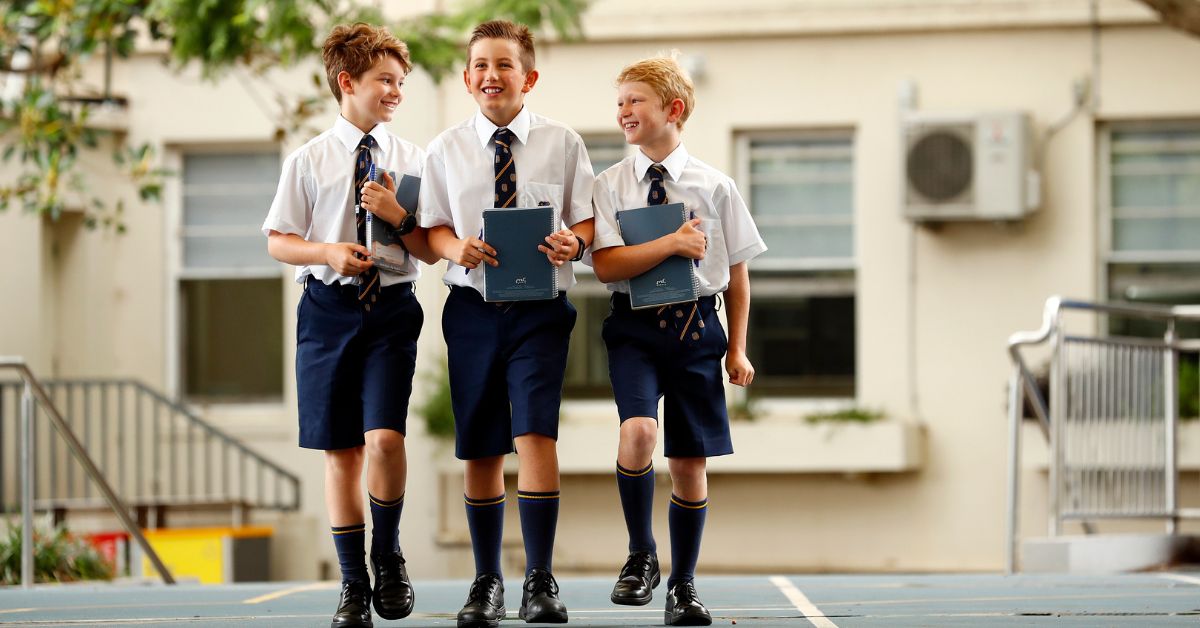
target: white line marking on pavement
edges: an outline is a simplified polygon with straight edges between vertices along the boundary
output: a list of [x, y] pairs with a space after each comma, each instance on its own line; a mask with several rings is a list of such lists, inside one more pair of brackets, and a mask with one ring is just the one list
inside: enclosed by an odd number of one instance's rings
[[1163, 578], [1175, 580], [1192, 584], [1200, 585], [1200, 577], [1191, 576], [1180, 574], [1158, 574]]
[[836, 624], [831, 621], [797, 588], [787, 578], [780, 576], [774, 576], [769, 579], [806, 618], [811, 623], [818, 628], [837, 628]]
[[8, 609], [0, 610], [0, 614], [13, 613], [17, 613], [28, 612], [38, 610], [35, 608], [15, 608], [13, 609]]
[[277, 591], [252, 598], [243, 601], [244, 604], [256, 604], [281, 598], [293, 594], [307, 591], [333, 589], [336, 588], [336, 583], [326, 582], [316, 582]]

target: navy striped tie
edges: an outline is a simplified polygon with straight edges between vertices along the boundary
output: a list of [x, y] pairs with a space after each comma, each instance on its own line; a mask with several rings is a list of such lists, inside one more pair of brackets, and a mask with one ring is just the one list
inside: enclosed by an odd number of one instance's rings
[[[361, 208], [361, 191], [363, 186], [367, 182], [373, 161], [371, 151], [376, 145], [375, 139], [369, 135], [364, 135], [359, 143], [355, 162], [354, 185], [354, 196], [356, 220], [357, 240], [359, 244], [371, 248], [366, 240], [366, 210]], [[360, 302], [368, 312], [371, 308], [371, 304], [376, 302], [381, 287], [378, 268], [372, 266], [360, 275], [359, 293], [358, 297]]]
[[506, 208], [514, 206], [517, 186], [516, 169], [515, 163], [511, 149], [511, 145], [516, 136], [507, 128], [498, 128], [493, 135], [495, 146], [495, 188], [494, 207], [501, 208]]
[[[658, 322], [660, 329], [669, 332], [673, 331], [678, 333], [678, 339], [683, 342], [692, 345], [704, 335], [704, 321], [696, 316], [699, 314], [696, 302], [689, 305], [685, 304], [679, 304], [661, 307], [657, 310]], [[647, 198], [647, 205], [660, 205], [669, 203], [664, 183], [666, 168], [660, 164], [653, 164], [646, 173], [651, 182]]]

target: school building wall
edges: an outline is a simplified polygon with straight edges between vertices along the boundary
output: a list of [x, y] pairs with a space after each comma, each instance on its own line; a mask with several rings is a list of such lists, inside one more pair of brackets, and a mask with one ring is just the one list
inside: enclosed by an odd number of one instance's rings
[[[1004, 564], [1007, 338], [1014, 331], [1037, 328], [1044, 300], [1054, 294], [1103, 299], [1097, 142], [1106, 124], [1131, 120], [1200, 119], [1200, 84], [1190, 78], [1200, 61], [1200, 40], [1163, 27], [1138, 3], [1127, 0], [936, 2], [663, 2], [650, 7], [630, 0], [604, 0], [588, 10], [583, 43], [543, 43], [538, 50], [539, 81], [527, 105], [590, 136], [616, 134], [614, 76], [625, 63], [675, 47], [698, 63], [696, 110], [682, 135], [689, 152], [726, 173], [739, 172], [739, 137], [750, 132], [848, 132], [853, 139], [855, 372], [853, 397], [817, 399], [773, 395], [758, 402], [760, 419], [734, 425], [735, 456], [712, 463], [708, 526], [699, 571], [862, 571], [999, 570]], [[109, 376], [138, 378], [173, 395], [179, 391], [178, 266], [182, 185], [171, 177], [162, 205], [135, 203], [126, 208], [127, 234], [84, 229], [77, 215], [53, 223], [12, 211], [0, 215], [0, 291], [0, 354], [26, 356], [41, 377]], [[936, 228], [917, 227], [901, 218], [900, 103], [905, 93], [920, 112], [1016, 109], [1030, 114], [1036, 139], [1072, 111], [1072, 84], [1090, 79], [1097, 108], [1080, 112], [1044, 145], [1040, 210], [1016, 224], [952, 223]], [[149, 50], [115, 67], [116, 93], [127, 95], [130, 143], [152, 142], [176, 172], [189, 151], [273, 147], [284, 156], [308, 138], [296, 135], [276, 144], [268, 86], [236, 74], [210, 84], [194, 68], [175, 73]], [[200, 405], [201, 415], [302, 476], [302, 511], [287, 515], [256, 514], [257, 521], [277, 524], [272, 571], [277, 578], [315, 578], [337, 568], [324, 514], [322, 454], [295, 448], [294, 313], [300, 289], [282, 264], [284, 390], [280, 403]], [[611, 400], [566, 401], [560, 442], [563, 494], [555, 562], [558, 570], [616, 572], [624, 558], [624, 529], [611, 468], [615, 459], [616, 413]], [[409, 419], [409, 479], [401, 537], [413, 578], [470, 576], [472, 565], [461, 501], [461, 468], [449, 443], [428, 437], [414, 411]], [[476, 107], [456, 75], [437, 86], [420, 70], [407, 80], [392, 131], [423, 146], [442, 129], [471, 115]], [[444, 289], [440, 266], [425, 268], [416, 292], [426, 314], [417, 373], [436, 370], [444, 351], [439, 325]], [[807, 426], [801, 417], [814, 411], [855, 406], [881, 409], [888, 417], [877, 426]], [[1044, 472], [1031, 462], [1025, 473], [1023, 532], [1040, 536], [1045, 530]], [[522, 560], [515, 506], [508, 509], [505, 564], [515, 574]], [[271, 74], [270, 85], [303, 94], [314, 66]], [[93, 160], [93, 186], [116, 198], [115, 180], [106, 150]], [[666, 463], [660, 459], [656, 531], [666, 561]], [[418, 375], [412, 407], [427, 398], [431, 386]], [[1196, 501], [1195, 478], [1185, 480], [1185, 500]], [[331, 110], [310, 123], [322, 131], [333, 117]]]

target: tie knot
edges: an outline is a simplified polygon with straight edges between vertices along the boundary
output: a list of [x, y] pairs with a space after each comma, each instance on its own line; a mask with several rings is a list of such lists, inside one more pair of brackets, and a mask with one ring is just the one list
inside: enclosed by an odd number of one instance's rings
[[663, 181], [666, 173], [665, 167], [660, 164], [653, 164], [648, 171], [648, 175], [652, 181]]
[[515, 136], [513, 132], [506, 127], [501, 127], [496, 130], [493, 135], [493, 139], [497, 144], [509, 149]]
[[363, 136], [358, 145], [359, 148], [364, 148], [371, 149], [375, 147], [377, 143], [374, 137], [368, 134]]

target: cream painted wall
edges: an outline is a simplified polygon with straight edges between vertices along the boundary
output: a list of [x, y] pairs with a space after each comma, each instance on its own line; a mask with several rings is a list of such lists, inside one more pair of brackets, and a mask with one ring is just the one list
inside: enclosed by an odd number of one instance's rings
[[[1151, 24], [1141, 6], [1124, 0], [1101, 0], [1099, 111], [1082, 113], [1045, 144], [1041, 211], [1017, 225], [963, 224], [915, 228], [900, 218], [899, 89], [911, 81], [918, 111], [1026, 110], [1039, 137], [1071, 111], [1071, 83], [1092, 73], [1093, 41], [1087, 2], [786, 2], [753, 2], [735, 16], [722, 12], [723, 3], [689, 3], [689, 19], [658, 23], [652, 34], [620, 28], [644, 3], [608, 0], [593, 7], [587, 22], [593, 41], [539, 47], [540, 81], [528, 99], [529, 107], [586, 133], [615, 133], [613, 76], [627, 62], [670, 48], [703, 58], [705, 71], [697, 86], [697, 108], [683, 136], [691, 153], [727, 173], [736, 171], [736, 133], [751, 130], [854, 130], [857, 262], [858, 392], [856, 403], [886, 410], [893, 420], [926, 425], [926, 455], [919, 471], [893, 474], [713, 474], [711, 512], [701, 570], [997, 570], [1003, 565], [1006, 339], [1013, 331], [1036, 328], [1046, 296], [1100, 297], [1095, 172], [1097, 126], [1109, 120], [1200, 117], [1200, 88], [1186, 71], [1200, 63], [1200, 41]], [[6, 298], [1, 305], [0, 354], [28, 354], [40, 371], [65, 376], [132, 376], [173, 391], [175, 262], [180, 195], [177, 179], [170, 181], [164, 205], [130, 205], [126, 236], [84, 230], [70, 220], [52, 226], [12, 212], [0, 215], [0, 260], [13, 271], [0, 278], [5, 295], [30, 294], [30, 308]], [[117, 91], [130, 95], [130, 141], [154, 143], [173, 164], [189, 148], [269, 143], [274, 125], [272, 89], [304, 94], [310, 69], [273, 74], [268, 84], [234, 75], [214, 84], [200, 81], [194, 70], [175, 72], [149, 54], [117, 67]], [[282, 404], [202, 407], [203, 415], [303, 477], [303, 512], [287, 522], [274, 558], [282, 577], [315, 578], [320, 560], [336, 564], [324, 527], [321, 454], [296, 449], [293, 344], [288, 340], [285, 358], [285, 398]], [[462, 541], [461, 480], [444, 444], [428, 439], [415, 424], [409, 438], [409, 486], [402, 537], [415, 578], [469, 575], [471, 554]], [[556, 562], [563, 569], [610, 572], [620, 565], [623, 529], [610, 476], [571, 473], [563, 478], [564, 499]], [[457, 76], [436, 87], [420, 72], [409, 79], [393, 131], [421, 145], [475, 109]], [[444, 352], [439, 325], [444, 292], [440, 266], [426, 269], [417, 291], [426, 314], [418, 371], [434, 370]], [[566, 403], [565, 439], [572, 424], [594, 425], [613, 420], [611, 403]], [[1025, 532], [1040, 535], [1038, 473], [1027, 473]], [[786, 426], [812, 405], [796, 401], [767, 404], [767, 420]], [[292, 338], [298, 289], [283, 266], [285, 334]], [[738, 456], [787, 456], [791, 445], [782, 441], [776, 451], [739, 451]], [[97, 188], [111, 177], [103, 154], [95, 166]], [[511, 518], [506, 538], [515, 544], [520, 526]], [[665, 541], [665, 506], [655, 527]], [[419, 379], [413, 406], [428, 393]], [[800, 541], [781, 548], [776, 540], [785, 535]], [[519, 545], [512, 545], [506, 560], [519, 561]], [[308, 139], [296, 135], [281, 154]], [[332, 114], [314, 121], [323, 130]]]

